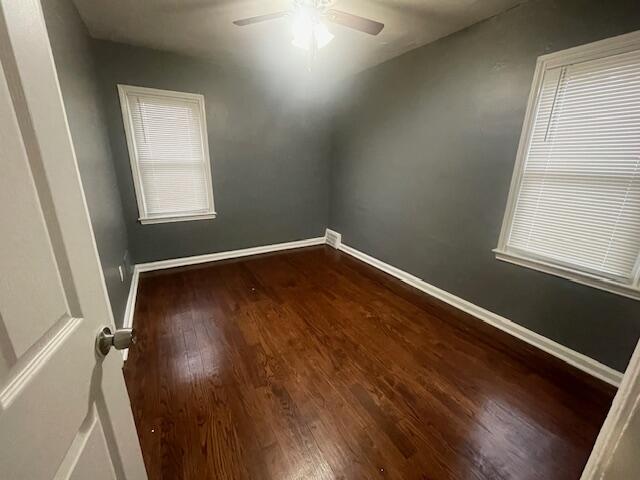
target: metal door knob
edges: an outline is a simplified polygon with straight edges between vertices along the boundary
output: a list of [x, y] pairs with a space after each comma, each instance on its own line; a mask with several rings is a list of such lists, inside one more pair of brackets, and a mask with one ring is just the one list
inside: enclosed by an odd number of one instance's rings
[[133, 329], [127, 328], [118, 329], [113, 333], [109, 327], [105, 327], [97, 334], [96, 345], [96, 350], [102, 355], [107, 355], [112, 347], [118, 350], [122, 350], [130, 347], [130, 345], [136, 342], [135, 333]]

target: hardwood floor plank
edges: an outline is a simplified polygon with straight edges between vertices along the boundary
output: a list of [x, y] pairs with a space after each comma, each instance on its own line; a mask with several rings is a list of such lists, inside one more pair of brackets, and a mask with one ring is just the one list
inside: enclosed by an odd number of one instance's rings
[[322, 246], [142, 274], [134, 319], [139, 341], [131, 349], [124, 371], [149, 479], [406, 479], [483, 479], [566, 480], [578, 478], [611, 402], [614, 389], [505, 334], [364, 264], [330, 248]]

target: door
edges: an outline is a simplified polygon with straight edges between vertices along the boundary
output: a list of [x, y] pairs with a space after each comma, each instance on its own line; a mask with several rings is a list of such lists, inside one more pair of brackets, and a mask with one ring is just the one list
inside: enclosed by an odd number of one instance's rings
[[146, 475], [121, 370], [123, 360], [119, 352], [112, 352], [105, 357], [96, 354], [95, 341], [99, 328], [113, 324], [82, 189], [42, 12], [38, 0], [0, 0], [0, 403], [0, 476], [6, 480], [69, 479], [86, 480], [145, 479]]

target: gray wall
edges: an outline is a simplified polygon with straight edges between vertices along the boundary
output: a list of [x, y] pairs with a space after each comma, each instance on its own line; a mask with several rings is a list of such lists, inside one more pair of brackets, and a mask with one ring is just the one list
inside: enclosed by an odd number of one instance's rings
[[107, 129], [94, 59], [93, 43], [73, 4], [68, 0], [48, 0], [43, 2], [44, 13], [77, 159], [108, 292], [116, 324], [121, 326], [131, 278], [127, 272], [124, 284], [120, 279], [118, 267], [123, 261], [127, 248], [127, 235], [123, 218], [123, 212], [112, 159]]
[[[129, 245], [135, 263], [269, 244], [322, 235], [326, 224], [342, 233], [344, 242], [423, 278], [427, 281], [622, 371], [640, 334], [639, 303], [541, 273], [497, 261], [490, 250], [496, 246], [536, 56], [640, 28], [640, 10], [634, 0], [532, 0], [515, 9], [369, 70], [348, 83], [345, 94], [336, 99], [338, 115], [328, 119], [323, 103], [302, 101], [291, 84], [269, 82], [263, 77], [164, 52], [91, 39], [69, 0], [50, 0], [43, 3], [85, 191], [116, 322], [121, 322], [130, 279], [121, 284], [117, 270]], [[116, 88], [117, 82], [205, 94], [217, 218], [212, 220], [140, 226]]]
[[[102, 84], [110, 130], [111, 142], [124, 208], [132, 255], [136, 263], [222, 251], [322, 236], [328, 220], [329, 165], [327, 158], [329, 136], [325, 132], [326, 121], [321, 104], [301, 101], [286, 85], [270, 85], [259, 76], [253, 78], [246, 72], [225, 70], [213, 64], [174, 54], [102, 41], [98, 45]], [[138, 213], [117, 90], [118, 83], [203, 94], [205, 98], [216, 210], [218, 214], [217, 219], [150, 225], [142, 225], [137, 221]]]
[[343, 234], [343, 242], [422, 278], [426, 281], [622, 371], [640, 335], [640, 303], [539, 272], [497, 261], [491, 250], [496, 247], [536, 60], [539, 55], [640, 29], [640, 7], [637, 0], [533, 0], [489, 20], [397, 58], [357, 76], [339, 103], [346, 104], [335, 120], [330, 217], [330, 226]]

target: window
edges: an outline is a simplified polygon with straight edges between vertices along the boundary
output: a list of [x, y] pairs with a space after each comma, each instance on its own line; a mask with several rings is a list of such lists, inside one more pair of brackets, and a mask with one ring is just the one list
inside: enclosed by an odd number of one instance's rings
[[143, 224], [215, 218], [211, 173], [203, 96], [199, 95], [123, 85], [118, 85], [120, 100], [139, 212], [139, 219]]
[[640, 254], [640, 31], [622, 36], [539, 58], [526, 115], [503, 225], [496, 253], [497, 258], [640, 300], [639, 258]]

